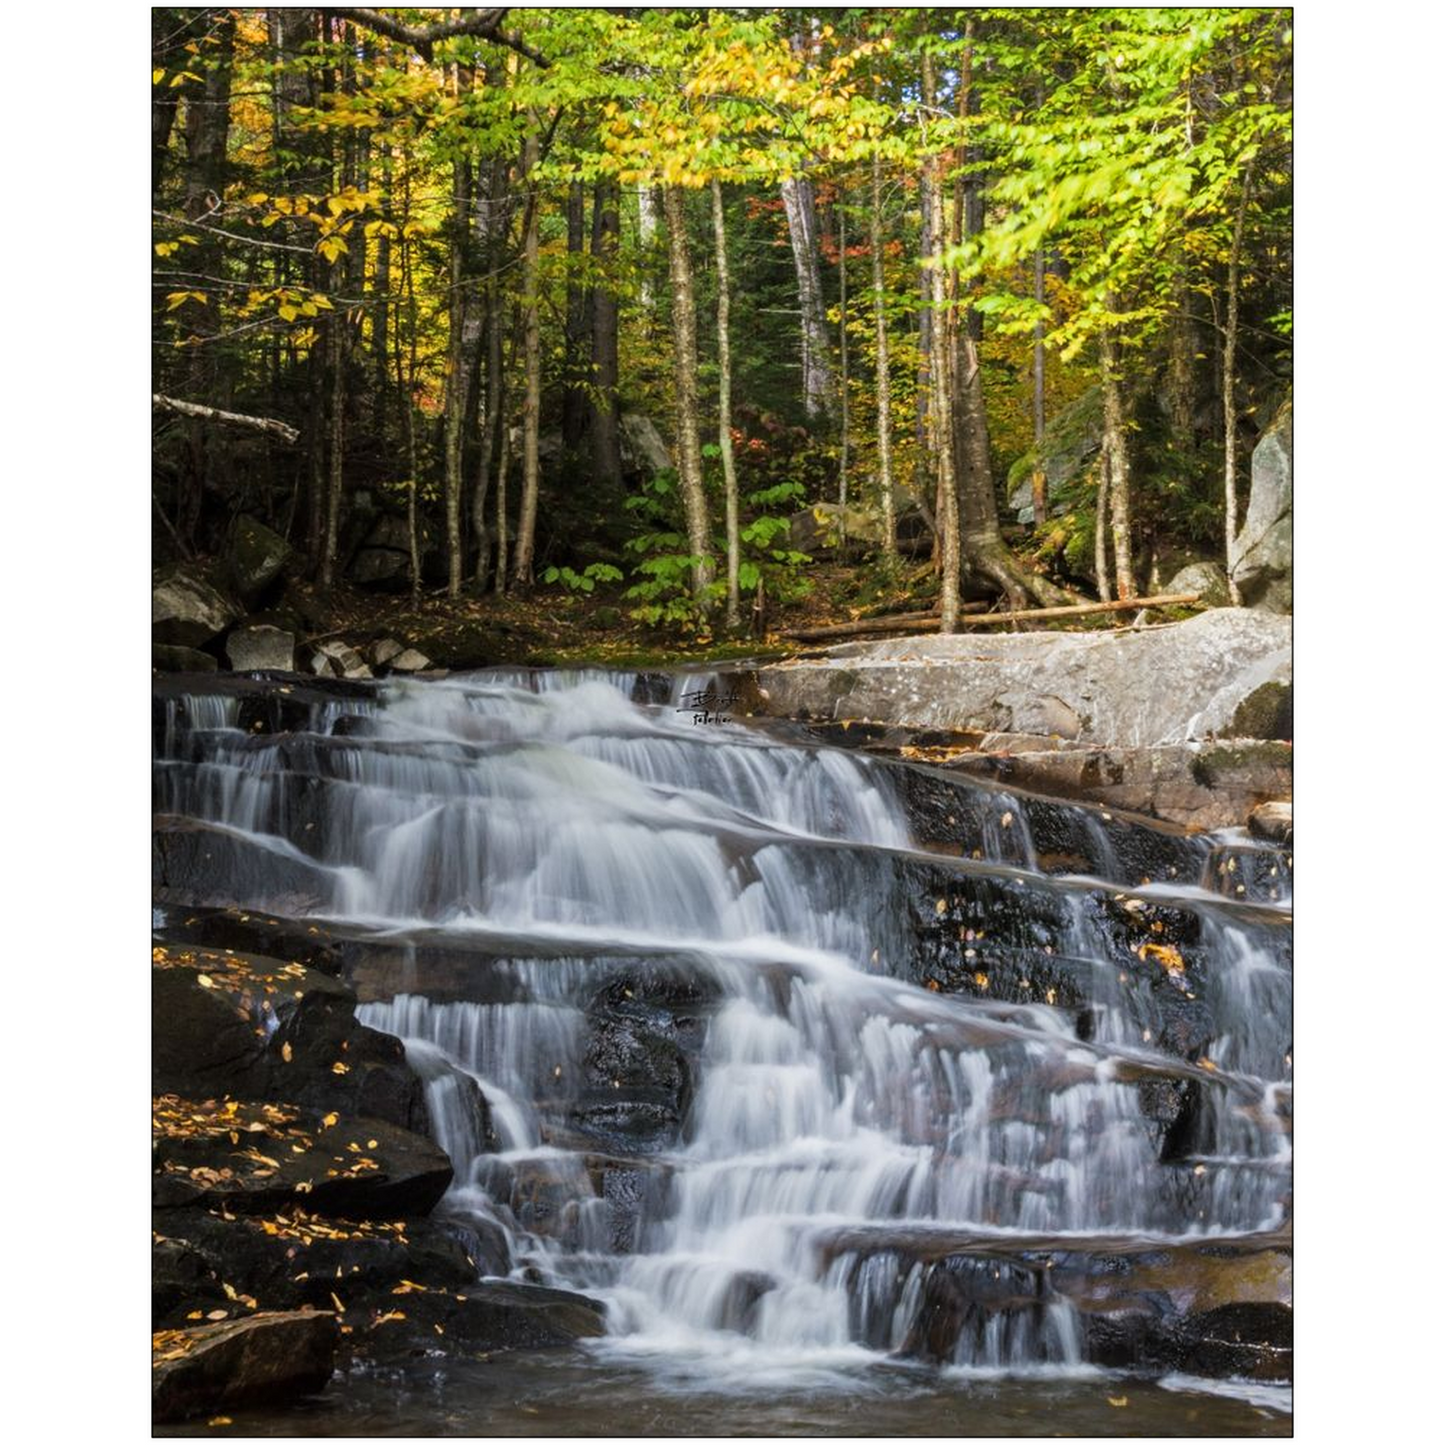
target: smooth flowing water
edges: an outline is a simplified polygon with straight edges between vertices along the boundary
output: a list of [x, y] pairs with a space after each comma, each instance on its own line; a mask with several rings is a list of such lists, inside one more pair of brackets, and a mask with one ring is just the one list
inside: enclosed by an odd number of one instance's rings
[[[156, 771], [158, 812], [205, 824], [232, 849], [215, 901], [332, 926], [390, 961], [367, 972], [360, 1018], [403, 1039], [457, 1178], [442, 1209], [485, 1244], [486, 1272], [585, 1292], [607, 1305], [608, 1336], [564, 1369], [572, 1400], [708, 1397], [708, 1431], [747, 1430], [773, 1408], [772, 1433], [792, 1433], [776, 1401], [836, 1399], [841, 1381], [895, 1433], [968, 1433], [935, 1428], [971, 1387], [1006, 1415], [1037, 1389], [1037, 1429], [1129, 1434], [1113, 1406], [1063, 1425], [1049, 1413], [1102, 1399], [1079, 1292], [1052, 1287], [1028, 1250], [1131, 1251], [1276, 1233], [1288, 1224], [1290, 995], [1288, 901], [1280, 856], [1233, 839], [1183, 840], [951, 779], [946, 813], [920, 828], [914, 770], [699, 715], [687, 696], [713, 680], [675, 678], [668, 694], [632, 675], [523, 672], [380, 685], [373, 693], [298, 704], [286, 730], [251, 731], [234, 696], [168, 697]], [[1204, 1422], [1179, 1433], [1273, 1429], [1281, 1392], [1235, 1399], [1178, 1382], [1145, 1392], [1160, 1420], [1175, 1399], [1207, 1400]], [[1186, 924], [1188, 972], [1177, 949], [1125, 936], [1135, 919], [1161, 916]], [[1202, 1048], [1178, 1047], [1179, 1005], [1210, 1017]], [[457, 1430], [483, 1428], [463, 1397], [447, 1394]], [[1072, 862], [1048, 853], [1063, 818], [1073, 833]], [[961, 994], [939, 984], [939, 969], [984, 982]], [[746, 1401], [719, 1430], [717, 1397]], [[685, 1405], [657, 1406], [664, 1426], [687, 1416]]]

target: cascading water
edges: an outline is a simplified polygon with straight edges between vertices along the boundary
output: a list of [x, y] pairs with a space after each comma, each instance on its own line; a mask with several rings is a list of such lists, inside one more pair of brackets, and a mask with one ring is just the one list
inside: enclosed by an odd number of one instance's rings
[[[914, 834], [901, 766], [708, 721], [677, 705], [687, 680], [643, 705], [644, 680], [621, 674], [500, 673], [438, 683], [389, 683], [370, 695], [314, 702], [282, 728], [251, 729], [233, 696], [168, 698], [156, 764], [157, 811], [226, 845], [221, 901], [331, 925], [394, 959], [359, 1016], [404, 1040], [457, 1177], [444, 1207], [492, 1240], [488, 1269], [585, 1291], [607, 1302], [611, 1350], [763, 1378], [899, 1354], [985, 1372], [1073, 1369], [1085, 1361], [1077, 1302], [1026, 1260], [1025, 1248], [1131, 1248], [1276, 1231], [1287, 1222], [1289, 1171], [1289, 931], [1279, 853], [1258, 857], [1238, 841], [1167, 840], [1168, 868], [1149, 878], [1095, 811], [1065, 808], [1083, 861], [1045, 873], [1044, 815], [1024, 800], [952, 778], [949, 849]], [[1127, 931], [1157, 914], [1183, 922], [1189, 965], [1176, 948]], [[1203, 1043], [1185, 1038], [1193, 1012], [1207, 1005], [1214, 1023]], [[972, 989], [953, 993], [929, 971], [941, 960]], [[940, 1336], [940, 1300], [967, 1300]]]

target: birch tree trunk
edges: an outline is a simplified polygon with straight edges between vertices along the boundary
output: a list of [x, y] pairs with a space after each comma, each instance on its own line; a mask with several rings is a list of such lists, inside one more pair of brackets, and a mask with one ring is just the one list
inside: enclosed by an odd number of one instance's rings
[[692, 569], [693, 596], [700, 608], [705, 608], [705, 591], [712, 581], [713, 572], [709, 552], [709, 527], [699, 439], [696, 326], [692, 269], [687, 233], [684, 189], [676, 186], [664, 187], [664, 207], [668, 236], [674, 351], [674, 382], [679, 475], [690, 554], [695, 558]]
[[892, 426], [888, 331], [884, 292], [882, 204], [882, 157], [873, 157], [870, 222], [875, 340], [875, 385], [878, 468], [884, 539], [884, 554], [892, 563], [898, 556], [892, 469]]
[[[961, 560], [958, 490], [954, 467], [949, 348], [941, 343], [945, 334], [946, 280], [940, 261], [942, 245], [942, 216], [938, 154], [926, 156], [920, 179], [920, 193], [925, 209], [926, 248], [934, 322], [934, 343], [932, 350], [930, 410], [937, 471], [937, 510], [941, 548], [940, 566], [940, 631], [946, 634], [957, 630]], [[932, 108], [935, 90], [932, 59], [925, 53], [922, 63], [923, 105]]]
[[1103, 453], [1108, 467], [1118, 600], [1127, 600], [1136, 595], [1132, 562], [1130, 499], [1130, 474], [1117, 337], [1111, 329], [1106, 331], [1101, 342], [1101, 378], [1104, 407]]
[[1224, 333], [1222, 367], [1222, 394], [1224, 433], [1225, 553], [1230, 600], [1236, 607], [1242, 604], [1242, 596], [1234, 576], [1237, 548], [1238, 518], [1238, 427], [1236, 385], [1240, 267], [1241, 248], [1252, 179], [1250, 167], [1245, 169], [1233, 233], [1228, 270], [1226, 316]]
[[730, 291], [725, 218], [721, 185], [715, 177], [711, 184], [712, 213], [716, 254], [718, 294], [717, 309], [717, 339], [719, 378], [718, 411], [719, 446], [724, 474], [727, 584], [726, 625], [732, 631], [741, 626], [739, 587], [740, 551], [738, 489], [732, 444], [731, 408]]
[[[524, 590], [532, 586], [536, 523], [540, 482], [539, 443], [541, 395], [541, 356], [539, 310], [539, 208], [535, 189], [528, 203], [524, 230], [523, 267], [523, 342], [524, 364], [523, 438], [523, 473], [521, 503], [512, 567], [514, 585]], [[529, 182], [540, 154], [535, 120], [524, 145], [523, 172]]]
[[807, 177], [794, 177], [783, 181], [781, 187], [799, 290], [803, 395], [806, 414], [812, 421], [826, 418], [833, 410], [834, 383], [829, 355], [826, 315], [821, 277], [815, 196], [811, 182]]

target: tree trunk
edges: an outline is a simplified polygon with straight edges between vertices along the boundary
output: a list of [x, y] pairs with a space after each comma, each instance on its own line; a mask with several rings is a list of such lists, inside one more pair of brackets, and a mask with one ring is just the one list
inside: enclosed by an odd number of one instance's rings
[[[1033, 406], [1034, 462], [1032, 477], [1032, 489], [1034, 512], [1034, 531], [1041, 535], [1046, 528], [1048, 507], [1047, 484], [1043, 452], [1045, 433], [1045, 369], [1044, 324], [1041, 316], [1034, 327], [1033, 370]], [[1044, 251], [1039, 247], [1034, 255], [1034, 300], [1041, 306], [1044, 301]]]
[[[540, 484], [539, 442], [541, 398], [541, 354], [539, 304], [539, 200], [535, 188], [528, 203], [524, 230], [523, 305], [524, 394], [523, 411], [523, 486], [513, 564], [513, 583], [523, 591], [532, 587], [536, 525]], [[540, 154], [535, 120], [524, 146], [523, 173], [529, 185]]]
[[740, 552], [738, 487], [732, 445], [731, 402], [731, 366], [729, 324], [730, 291], [724, 206], [720, 183], [714, 178], [711, 184], [711, 196], [718, 279], [717, 334], [719, 380], [718, 407], [718, 435], [724, 477], [727, 572], [726, 624], [729, 630], [737, 630], [741, 624], [739, 586]]
[[781, 186], [799, 290], [803, 393], [806, 415], [813, 420], [825, 419], [832, 411], [834, 384], [829, 354], [825, 303], [821, 278], [815, 197], [811, 181], [806, 177], [794, 177], [783, 181]]
[[443, 492], [447, 554], [447, 593], [452, 599], [460, 596], [464, 570], [464, 549], [461, 518], [464, 436], [470, 375], [467, 344], [469, 267], [466, 262], [470, 239], [468, 220], [471, 190], [470, 163], [462, 158], [453, 162], [453, 221], [449, 263], [448, 343], [447, 347], [443, 453]]
[[1130, 505], [1130, 467], [1127, 444], [1125, 415], [1117, 338], [1111, 329], [1105, 332], [1101, 342], [1101, 377], [1104, 405], [1103, 451], [1108, 465], [1118, 599], [1126, 600], [1134, 596], [1136, 591], [1133, 574]]
[[588, 417], [587, 387], [590, 345], [590, 288], [584, 285], [581, 274], [585, 261], [586, 192], [582, 181], [574, 180], [568, 187], [566, 213], [568, 263], [563, 348], [563, 387], [561, 429], [564, 448], [574, 454], [580, 450]]
[[839, 414], [840, 436], [838, 489], [839, 503], [838, 555], [841, 562], [845, 553], [847, 538], [847, 510], [849, 491], [849, 360], [847, 326], [848, 291], [846, 222], [841, 183], [835, 205], [838, 229], [839, 263]]
[[686, 221], [685, 192], [679, 186], [664, 187], [664, 209], [668, 234], [674, 352], [674, 380], [679, 477], [692, 564], [692, 589], [695, 602], [705, 612], [707, 605], [705, 593], [713, 578], [707, 507], [700, 452], [697, 388], [697, 344], [692, 269]]
[[1222, 371], [1222, 395], [1224, 430], [1225, 553], [1230, 600], [1236, 607], [1242, 604], [1242, 595], [1234, 576], [1237, 548], [1238, 518], [1238, 427], [1235, 371], [1237, 350], [1240, 277], [1240, 258], [1251, 185], [1251, 169], [1246, 167], [1234, 226], [1228, 270], [1226, 318], [1224, 333]]
[[327, 332], [328, 368], [331, 380], [325, 525], [319, 582], [322, 590], [329, 590], [335, 584], [338, 559], [338, 541], [343, 498], [345, 427], [345, 369], [344, 312], [334, 311], [328, 315]]
[[1098, 486], [1094, 524], [1094, 564], [1096, 588], [1101, 602], [1109, 602], [1112, 597], [1108, 559], [1109, 473], [1108, 456], [1101, 456], [1098, 465]]
[[[926, 155], [920, 179], [920, 192], [925, 214], [926, 250], [934, 323], [934, 343], [932, 350], [930, 411], [937, 470], [937, 504], [940, 544], [940, 630], [946, 634], [957, 630], [961, 565], [958, 492], [954, 463], [949, 346], [942, 344], [945, 335], [946, 280], [941, 260], [942, 242], [939, 160], [937, 152]], [[923, 106], [932, 108], [935, 93], [932, 57], [925, 53], [922, 62]]]
[[620, 239], [619, 193], [616, 182], [604, 180], [597, 182], [593, 212], [592, 255], [601, 275], [593, 293], [591, 350], [592, 384], [588, 421], [594, 478], [600, 486], [620, 488], [622, 476], [619, 424], [619, 310], [615, 291], [609, 285], [617, 259]]
[[875, 386], [879, 488], [884, 532], [883, 553], [890, 562], [896, 562], [898, 555], [892, 469], [892, 427], [888, 329], [884, 293], [882, 202], [882, 157], [873, 157], [870, 223], [870, 244], [874, 298], [875, 350]]
[[642, 185], [637, 190], [638, 203], [639, 247], [641, 254], [640, 300], [645, 313], [651, 318], [655, 304], [653, 277], [653, 262], [658, 224], [658, 207], [657, 192], [653, 187]]

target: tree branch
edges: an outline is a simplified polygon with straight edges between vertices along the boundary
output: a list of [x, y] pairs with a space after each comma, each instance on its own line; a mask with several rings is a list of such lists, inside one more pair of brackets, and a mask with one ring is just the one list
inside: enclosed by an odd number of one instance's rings
[[278, 420], [230, 412], [211, 407], [183, 401], [159, 394], [153, 394], [153, 409], [170, 411], [189, 418], [241, 427], [274, 436], [287, 443], [293, 444], [300, 439], [300, 431]]
[[430, 62], [436, 42], [459, 36], [473, 36], [505, 46], [524, 56], [540, 68], [548, 68], [548, 61], [524, 41], [500, 28], [509, 7], [485, 9], [451, 20], [423, 27], [410, 25], [370, 8], [330, 7], [331, 13], [413, 49]]

